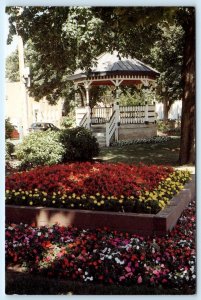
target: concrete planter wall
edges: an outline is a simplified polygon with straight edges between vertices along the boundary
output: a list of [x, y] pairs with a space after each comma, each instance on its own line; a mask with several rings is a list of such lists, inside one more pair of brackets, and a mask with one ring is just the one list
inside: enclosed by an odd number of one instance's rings
[[142, 214], [128, 213], [104, 212], [85, 210], [78, 210], [62, 209], [38, 207], [27, 207], [8, 205], [6, 207], [6, 222], [17, 223], [35, 224], [36, 226], [51, 225], [57, 223], [60, 225], [67, 226], [72, 225], [82, 229], [90, 228], [92, 229], [104, 227], [108, 227], [113, 230], [123, 231], [143, 235], [145, 236], [154, 234], [161, 235], [165, 234], [173, 228], [184, 209], [195, 196], [195, 179], [192, 175], [192, 181], [186, 184], [184, 189], [171, 200], [168, 206], [157, 214]]

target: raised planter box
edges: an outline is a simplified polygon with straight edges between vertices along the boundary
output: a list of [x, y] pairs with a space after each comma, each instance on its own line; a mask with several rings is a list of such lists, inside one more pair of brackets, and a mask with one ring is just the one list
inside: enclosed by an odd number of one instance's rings
[[146, 236], [154, 234], [161, 235], [165, 234], [173, 228], [184, 209], [195, 196], [195, 177], [193, 174], [191, 181], [185, 185], [184, 189], [172, 198], [169, 205], [158, 213], [156, 214], [142, 214], [98, 211], [61, 209], [38, 207], [30, 207], [7, 205], [6, 208], [6, 222], [19, 224], [21, 222], [28, 224], [35, 224], [36, 226], [51, 225], [57, 223], [63, 226], [68, 226], [70, 225], [85, 229], [88, 228], [92, 229], [104, 227], [108, 227], [113, 230], [123, 231]]

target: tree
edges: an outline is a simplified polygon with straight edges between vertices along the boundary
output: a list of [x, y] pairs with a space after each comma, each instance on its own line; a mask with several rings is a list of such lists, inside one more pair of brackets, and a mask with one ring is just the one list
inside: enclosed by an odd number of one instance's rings
[[150, 55], [145, 59], [157, 68], [160, 73], [160, 76], [157, 82], [157, 90], [158, 100], [163, 102], [164, 106], [164, 120], [168, 120], [168, 113], [172, 104], [173, 104], [175, 100], [178, 100], [182, 98], [182, 76], [183, 48], [183, 38], [184, 32], [181, 26], [175, 24], [167, 27], [162, 24], [162, 32], [161, 39], [155, 42], [154, 46], [152, 47]]
[[194, 161], [195, 117], [195, 17], [195, 11], [193, 7], [96, 7], [89, 8], [81, 7], [24, 7], [21, 13], [18, 7], [12, 7], [7, 10], [10, 16], [10, 36], [17, 31], [23, 38], [25, 42], [31, 40], [32, 48], [35, 52], [32, 57], [35, 64], [35, 71], [33, 70], [33, 83], [30, 91], [38, 100], [43, 96], [47, 96], [50, 101], [55, 102], [59, 95], [68, 95], [70, 87], [66, 88], [66, 77], [74, 72], [77, 67], [88, 71], [95, 61], [97, 55], [105, 51], [110, 51], [117, 50], [124, 55], [130, 55], [139, 59], [145, 58], [149, 56], [155, 42], [160, 40], [164, 32], [160, 25], [173, 26], [175, 23], [181, 26], [184, 32], [184, 51], [182, 57], [183, 71], [182, 69], [183, 91], [183, 106], [181, 134], [180, 164], [188, 163]]
[[184, 164], [192, 162], [195, 162], [195, 8], [185, 8], [178, 11], [178, 21], [181, 25], [185, 33], [184, 38], [183, 70], [182, 76], [183, 83], [184, 89], [183, 87], [182, 109], [181, 130], [181, 134], [180, 151], [179, 160], [180, 164]]
[[6, 78], [11, 82], [16, 82], [20, 80], [19, 69], [19, 63], [18, 52], [17, 50], [12, 53], [6, 59]]

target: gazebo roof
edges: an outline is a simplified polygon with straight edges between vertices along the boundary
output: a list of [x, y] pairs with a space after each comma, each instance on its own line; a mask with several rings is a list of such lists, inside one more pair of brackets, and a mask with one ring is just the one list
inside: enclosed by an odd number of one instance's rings
[[160, 74], [158, 71], [146, 65], [140, 61], [134, 58], [128, 57], [119, 56], [117, 50], [112, 53], [104, 53], [100, 55], [97, 59], [97, 63], [93, 66], [89, 72], [86, 72], [80, 69], [77, 69], [74, 74], [68, 77], [68, 80], [71, 80], [75, 82], [80, 83], [86, 80], [90, 80], [91, 84], [98, 85], [104, 84], [105, 85], [109, 85], [113, 84], [112, 79], [117, 80], [121, 80], [121, 84], [137, 84], [141, 83], [142, 80], [149, 80], [154, 81]]

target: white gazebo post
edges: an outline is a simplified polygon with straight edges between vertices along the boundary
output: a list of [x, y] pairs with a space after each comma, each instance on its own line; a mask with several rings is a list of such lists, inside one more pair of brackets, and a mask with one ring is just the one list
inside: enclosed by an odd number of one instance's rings
[[115, 121], [116, 125], [115, 136], [115, 141], [118, 141], [118, 127], [120, 124], [120, 118], [119, 103], [119, 95], [120, 91], [119, 87], [121, 83], [124, 80], [120, 80], [116, 79], [114, 83], [115, 83], [116, 91], [116, 97], [114, 105], [114, 109], [116, 112], [116, 116]]

